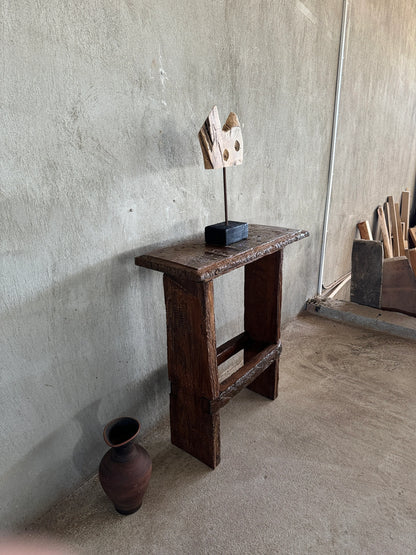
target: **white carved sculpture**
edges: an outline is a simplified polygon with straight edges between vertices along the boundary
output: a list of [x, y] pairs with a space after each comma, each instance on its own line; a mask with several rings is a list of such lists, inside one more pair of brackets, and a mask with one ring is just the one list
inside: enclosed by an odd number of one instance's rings
[[243, 158], [243, 143], [242, 134], [239, 121], [237, 115], [233, 112], [230, 113], [223, 127], [221, 127], [217, 106], [214, 106], [204, 123], [198, 134], [199, 139], [204, 159], [205, 169], [216, 169], [234, 166], [242, 164]]

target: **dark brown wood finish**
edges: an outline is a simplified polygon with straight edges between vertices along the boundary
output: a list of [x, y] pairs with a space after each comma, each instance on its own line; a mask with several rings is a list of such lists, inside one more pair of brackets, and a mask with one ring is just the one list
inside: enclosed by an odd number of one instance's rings
[[178, 282], [165, 274], [164, 279], [165, 302], [167, 314], [168, 358], [168, 372], [170, 381], [192, 393], [196, 391], [202, 396], [209, 398], [215, 398], [219, 392], [218, 379], [212, 368], [216, 366], [217, 353], [216, 348], [215, 321], [213, 308], [214, 304], [213, 282]]
[[360, 304], [380, 308], [381, 304], [381, 296], [383, 273], [383, 247], [381, 242], [365, 240], [354, 240], [353, 245], [351, 261], [351, 290], [350, 297], [351, 301]]
[[[280, 324], [282, 257], [283, 247], [309, 235], [307, 231], [266, 226], [250, 225], [249, 238], [226, 247], [215, 247], [207, 245], [202, 241], [186, 242], [135, 258], [135, 264], [164, 272], [164, 285], [167, 325], [168, 359], [168, 372], [171, 383], [170, 410], [172, 443], [183, 449], [214, 469], [220, 460], [220, 429], [219, 410], [245, 386], [273, 400], [277, 396], [278, 374], [278, 362], [281, 349], [280, 338]], [[213, 285], [213, 279], [245, 265], [245, 331], [216, 349]], [[223, 381], [219, 381], [218, 366], [244, 348], [244, 365]]]
[[[280, 326], [282, 275], [283, 249], [250, 264], [245, 267], [245, 312], [244, 316], [245, 330], [253, 340], [269, 344], [277, 344], [280, 336]], [[248, 388], [268, 398], [273, 399], [277, 397], [279, 373], [279, 358], [277, 357], [272, 363]], [[257, 351], [247, 347], [244, 354], [245, 363], [255, 355]]]
[[226, 361], [245, 347], [249, 340], [249, 335], [245, 332], [244, 332], [233, 338], [217, 348], [217, 364], [218, 366]]
[[145, 267], [162, 272], [174, 277], [196, 281], [206, 281], [212, 279], [257, 260], [309, 235], [308, 231], [250, 224], [248, 239], [223, 247], [206, 245], [203, 239], [184, 242], [168, 247], [163, 248], [135, 258], [136, 265]]
[[168, 367], [169, 378], [171, 382], [170, 410], [171, 424], [171, 440], [174, 445], [178, 446], [213, 468], [220, 462], [219, 414], [207, 414], [204, 410], [202, 399], [215, 399], [219, 394], [214, 311], [213, 282], [176, 281], [165, 274], [164, 283], [167, 323]]
[[251, 383], [261, 375], [274, 361], [278, 360], [281, 350], [281, 342], [277, 345], [270, 345], [255, 355], [246, 363], [220, 384], [220, 395], [214, 400], [209, 402], [210, 412], [214, 413], [226, 404], [245, 387], [249, 387]]
[[416, 316], [416, 278], [410, 265], [409, 260], [405, 257], [397, 257], [399, 258], [385, 259], [383, 262], [383, 275], [381, 301], [381, 309], [390, 310], [401, 312], [412, 316]]

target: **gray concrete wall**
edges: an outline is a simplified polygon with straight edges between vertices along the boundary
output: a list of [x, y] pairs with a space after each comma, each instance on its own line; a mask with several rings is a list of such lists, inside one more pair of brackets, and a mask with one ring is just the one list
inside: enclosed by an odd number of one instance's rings
[[[1, 147], [1, 325], [0, 520], [6, 528], [30, 519], [96, 471], [105, 447], [100, 435], [105, 422], [123, 413], [139, 417], [145, 434], [168, 409], [165, 342], [165, 322], [161, 275], [133, 266], [134, 255], [168, 242], [201, 233], [205, 225], [222, 219], [221, 172], [204, 171], [196, 133], [212, 106], [217, 103], [222, 118], [235, 109], [244, 127], [245, 164], [229, 171], [230, 217], [251, 222], [309, 229], [312, 237], [287, 248], [284, 269], [284, 322], [297, 314], [316, 289], [332, 120], [342, 2], [298, 1], [161, 1], [129, 0], [21, 2], [2, 0], [0, 11], [2, 24]], [[400, 91], [400, 103], [385, 107], [397, 126], [409, 118], [410, 76], [414, 76], [414, 8], [383, 2], [356, 2], [355, 17], [360, 27], [360, 44], [349, 48], [348, 71], [369, 61], [358, 53], [367, 40], [372, 46], [384, 95], [378, 98], [378, 126], [386, 145], [391, 126], [383, 127], [382, 102]], [[239, 271], [216, 282], [218, 341], [228, 338], [242, 327], [241, 296], [233, 293], [243, 280]], [[406, 152], [390, 162], [411, 180], [412, 141], [400, 142]], [[340, 149], [340, 158], [348, 159], [347, 151], [361, 135], [355, 126], [348, 127], [344, 106], [342, 133], [352, 135]], [[378, 26], [375, 44], [373, 12], [389, 17], [391, 23]], [[365, 82], [346, 76], [348, 87], [364, 87]], [[393, 68], [397, 49], [403, 54], [399, 73]], [[403, 79], [389, 92], [393, 74]], [[341, 161], [337, 167], [337, 183], [341, 182]], [[398, 31], [407, 27], [409, 35], [403, 38]], [[344, 189], [357, 180], [344, 180]], [[396, 41], [387, 33], [394, 28]], [[383, 70], [390, 59], [390, 73]], [[351, 30], [349, 41], [358, 40]]]
[[400, 193], [408, 187], [413, 199], [412, 215], [414, 220], [416, 161], [416, 3], [402, 0], [351, 0], [340, 109], [339, 132], [335, 162], [332, 202], [328, 231], [328, 245], [324, 276], [324, 283], [328, 284], [349, 270], [351, 266], [351, 249], [358, 221], [368, 219], [376, 230], [375, 208], [385, 202], [388, 195], [394, 195], [395, 201], [400, 202]]

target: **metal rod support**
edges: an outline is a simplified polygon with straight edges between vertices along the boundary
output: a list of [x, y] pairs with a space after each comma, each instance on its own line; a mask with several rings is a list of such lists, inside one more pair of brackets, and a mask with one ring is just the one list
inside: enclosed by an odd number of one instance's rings
[[343, 0], [343, 6], [342, 23], [341, 28], [339, 48], [338, 66], [335, 98], [333, 120], [329, 168], [328, 172], [327, 191], [323, 227], [320, 262], [317, 291], [318, 295], [322, 295], [323, 285], [323, 277], [327, 238], [328, 226], [332, 191], [334, 167], [337, 136], [341, 88], [345, 47], [345, 43], [347, 23], [348, 5], [348, 0]]
[[223, 167], [223, 179], [224, 193], [224, 197], [225, 217], [225, 225], [228, 226], [228, 211], [227, 196], [227, 192], [226, 173], [226, 167]]

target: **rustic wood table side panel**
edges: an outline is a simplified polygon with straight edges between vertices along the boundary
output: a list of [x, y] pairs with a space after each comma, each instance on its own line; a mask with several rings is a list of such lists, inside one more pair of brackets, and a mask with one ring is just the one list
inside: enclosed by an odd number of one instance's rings
[[200, 282], [184, 281], [180, 283], [165, 274], [164, 281], [167, 327], [168, 363], [169, 378], [171, 382], [170, 409], [171, 423], [171, 442], [213, 468], [218, 464], [220, 457], [220, 434], [218, 413], [210, 414], [206, 409], [206, 399], [211, 400], [219, 396], [214, 308], [213, 282]]
[[[244, 318], [245, 330], [253, 340], [266, 344], [278, 344], [280, 336], [280, 326], [282, 279], [283, 249], [245, 266], [245, 287], [244, 291], [245, 301], [245, 309]], [[273, 400], [277, 397], [279, 373], [279, 356], [255, 381], [250, 384], [249, 389]], [[244, 353], [244, 361], [250, 360], [256, 353], [247, 348]]]

